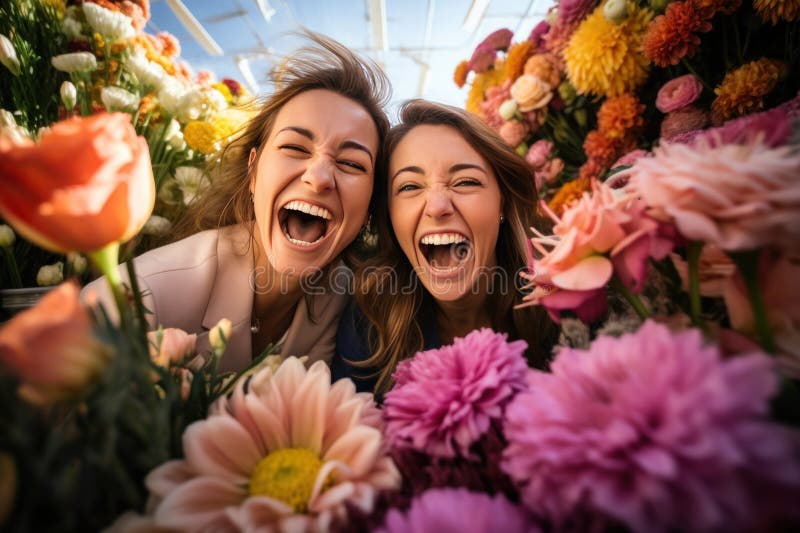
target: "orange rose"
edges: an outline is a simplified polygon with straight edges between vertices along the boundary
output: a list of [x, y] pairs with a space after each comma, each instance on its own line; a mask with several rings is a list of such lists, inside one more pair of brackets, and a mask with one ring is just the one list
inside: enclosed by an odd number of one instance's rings
[[111, 243], [124, 241], [134, 236], [147, 220], [154, 205], [155, 189], [147, 142], [136, 135], [128, 114], [117, 113], [109, 114], [103, 113], [89, 117], [76, 117], [58, 123], [42, 135], [39, 145], [29, 142], [15, 144], [0, 138], [0, 216], [8, 221], [25, 237], [43, 247], [58, 252], [77, 251], [88, 252], [98, 250]]
[[0, 365], [5, 367], [21, 381], [19, 392], [21, 396], [32, 403], [43, 405], [80, 395], [105, 366], [110, 351], [93, 336], [91, 320], [80, 302], [78, 286], [69, 282], [57, 287], [44, 296], [35, 307], [18, 314], [0, 329]]

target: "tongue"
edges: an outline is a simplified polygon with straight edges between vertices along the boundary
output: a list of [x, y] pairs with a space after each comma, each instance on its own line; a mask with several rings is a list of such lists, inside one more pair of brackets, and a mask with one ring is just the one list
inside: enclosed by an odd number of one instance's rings
[[432, 245], [428, 255], [428, 260], [431, 266], [439, 268], [450, 268], [456, 266], [459, 262], [455, 252], [450, 245]]
[[311, 243], [316, 241], [324, 234], [325, 228], [325, 224], [321, 218], [296, 212], [289, 213], [286, 224], [288, 235], [294, 239]]

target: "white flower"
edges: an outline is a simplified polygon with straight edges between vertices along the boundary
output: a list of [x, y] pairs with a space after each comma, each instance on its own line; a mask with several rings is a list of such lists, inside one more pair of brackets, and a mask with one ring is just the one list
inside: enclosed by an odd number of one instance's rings
[[85, 2], [82, 5], [83, 11], [87, 21], [93, 30], [101, 34], [107, 41], [111, 42], [132, 37], [136, 34], [133, 27], [131, 18], [119, 12], [112, 11], [93, 3]]
[[19, 76], [21, 72], [21, 66], [14, 47], [10, 40], [4, 35], [0, 34], [0, 62], [15, 76]]
[[30, 136], [26, 129], [18, 125], [12, 113], [4, 109], [0, 109], [0, 137], [10, 140], [14, 144], [20, 144], [25, 142]]
[[172, 228], [172, 223], [167, 218], [152, 214], [142, 228], [141, 233], [147, 235], [162, 235], [167, 233]]
[[68, 14], [62, 22], [61, 31], [70, 40], [86, 41], [87, 37], [83, 33], [82, 25], [79, 21], [72, 17]]
[[13, 127], [17, 126], [16, 120], [11, 112], [5, 109], [0, 109], [0, 128]]
[[186, 148], [186, 144], [182, 133], [180, 125], [177, 120], [171, 119], [164, 133], [164, 141], [168, 143], [168, 145], [176, 150], [180, 151]]
[[67, 259], [69, 263], [71, 269], [75, 274], [80, 275], [84, 273], [88, 265], [88, 260], [84, 255], [77, 253], [71, 253], [67, 255]]
[[218, 90], [212, 88], [202, 92], [205, 98], [206, 104], [212, 113], [220, 111], [227, 108], [228, 106], [227, 100], [225, 98]]
[[69, 73], [93, 71], [97, 69], [97, 61], [94, 55], [88, 52], [77, 52], [52, 56], [51, 61], [53, 67], [60, 71]]
[[187, 88], [182, 84], [170, 77], [165, 79], [158, 93], [158, 99], [164, 109], [172, 115], [177, 115], [182, 99], [187, 92]]
[[14, 244], [15, 238], [15, 234], [12, 228], [5, 224], [0, 224], [0, 247], [9, 247]]
[[518, 106], [517, 102], [513, 99], [508, 99], [502, 103], [498, 109], [499, 114], [503, 120], [509, 121], [515, 116], [518, 110]]
[[129, 111], [133, 110], [139, 105], [140, 97], [120, 87], [114, 86], [102, 87], [100, 96], [104, 106], [109, 111]]
[[177, 109], [177, 114], [180, 121], [185, 123], [190, 121], [199, 119], [203, 112], [204, 100], [201, 89], [194, 89], [184, 93], [179, 102]]
[[626, 19], [628, 14], [627, 11], [626, 0], [608, 0], [603, 7], [603, 14], [608, 22], [619, 23]]
[[75, 86], [72, 82], [68, 81], [64, 81], [60, 88], [60, 95], [62, 102], [67, 110], [72, 110], [76, 104], [77, 100], [77, 90]]
[[42, 266], [39, 270], [36, 277], [36, 281], [39, 286], [53, 286], [63, 282], [63, 271], [64, 263], [60, 261], [54, 264]]
[[150, 61], [145, 57], [136, 55], [127, 59], [125, 63], [126, 69], [133, 74], [136, 78], [143, 86], [150, 87], [158, 91], [163, 87], [165, 80], [168, 76], [165, 70], [159, 65]]
[[182, 166], [175, 169], [175, 179], [183, 195], [184, 204], [189, 205], [209, 182], [203, 170], [196, 167], [186, 166]]

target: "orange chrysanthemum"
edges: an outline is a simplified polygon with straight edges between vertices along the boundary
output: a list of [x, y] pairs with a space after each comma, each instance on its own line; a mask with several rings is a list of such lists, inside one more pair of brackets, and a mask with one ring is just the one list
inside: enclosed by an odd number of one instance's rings
[[519, 43], [516, 43], [511, 46], [506, 57], [506, 75], [507, 79], [514, 80], [522, 74], [524, 67], [534, 48], [534, 43], [527, 40]]
[[800, 20], [800, 0], [753, 0], [754, 7], [759, 16], [765, 21], [771, 22], [774, 26], [781, 21], [795, 21]]
[[645, 54], [656, 66], [665, 67], [678, 64], [684, 57], [691, 57], [696, 51], [700, 43], [700, 39], [697, 33], [710, 31], [713, 26], [706, 20], [690, 0], [676, 2], [671, 2], [663, 15], [656, 17], [649, 26], [642, 40], [642, 46]]
[[608, 169], [595, 160], [591, 159], [588, 160], [579, 168], [578, 179], [592, 180], [593, 179], [600, 180], [601, 175]]
[[613, 138], [606, 135], [603, 131], [593, 130], [586, 136], [583, 146], [585, 152], [588, 159], [596, 161], [601, 166], [607, 168], [620, 157], [624, 154], [636, 148], [636, 143], [634, 135], [628, 135], [618, 138]]
[[453, 75], [453, 79], [458, 88], [461, 88], [465, 85], [468, 73], [469, 73], [469, 62], [463, 59], [457, 66], [455, 70]]
[[579, 201], [583, 194], [591, 189], [591, 179], [580, 177], [566, 183], [558, 190], [554, 196], [548, 203], [548, 207], [557, 215], [563, 214], [564, 209], [574, 202]]
[[642, 114], [645, 108], [636, 97], [630, 94], [624, 94], [619, 96], [607, 99], [601, 106], [597, 113], [598, 125], [599, 130], [612, 139], [621, 138], [627, 135], [636, 135], [638, 131], [644, 124], [644, 120]]
[[544, 54], [537, 54], [530, 57], [525, 63], [523, 72], [526, 74], [531, 74], [536, 76], [554, 88], [558, 86], [561, 81], [562, 73], [559, 68], [557, 59], [551, 54], [546, 53]]
[[744, 65], [728, 73], [714, 91], [717, 96], [711, 107], [713, 124], [719, 124], [730, 119], [750, 113], [762, 108], [764, 104], [763, 98], [773, 90], [779, 81], [786, 75], [787, 67], [782, 61], [763, 58]]
[[649, 61], [641, 52], [642, 36], [653, 15], [649, 9], [639, 7], [637, 2], [630, 0], [627, 3], [628, 16], [618, 24], [606, 19], [602, 5], [595, 9], [581, 24], [571, 37], [563, 54], [566, 62], [566, 73], [573, 85], [580, 94], [589, 93], [602, 96], [613, 96], [635, 91], [648, 77]]
[[718, 13], [730, 15], [737, 11], [741, 5], [741, 0], [690, 0], [694, 6], [702, 15], [705, 20], [709, 20], [712, 18]]

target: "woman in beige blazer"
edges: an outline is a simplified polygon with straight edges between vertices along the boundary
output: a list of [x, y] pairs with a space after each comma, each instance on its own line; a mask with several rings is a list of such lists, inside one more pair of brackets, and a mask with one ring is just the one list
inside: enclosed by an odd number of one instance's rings
[[[222, 370], [240, 370], [269, 344], [280, 343], [282, 355], [308, 355], [313, 359], [331, 360], [338, 320], [347, 299], [341, 259], [368, 219], [379, 152], [389, 125], [384, 110], [389, 84], [380, 68], [325, 37], [310, 35], [316, 46], [298, 50], [274, 74], [276, 91], [262, 102], [258, 113], [224, 152], [211, 187], [192, 204], [185, 226], [191, 228], [189, 237], [149, 252], [134, 260], [151, 330], [159, 326], [176, 327], [198, 335], [198, 350], [208, 347], [207, 332], [222, 317], [231, 320], [233, 327], [227, 350], [221, 364]], [[114, 308], [103, 279], [90, 283], [83, 292], [96, 291], [108, 310]]]

